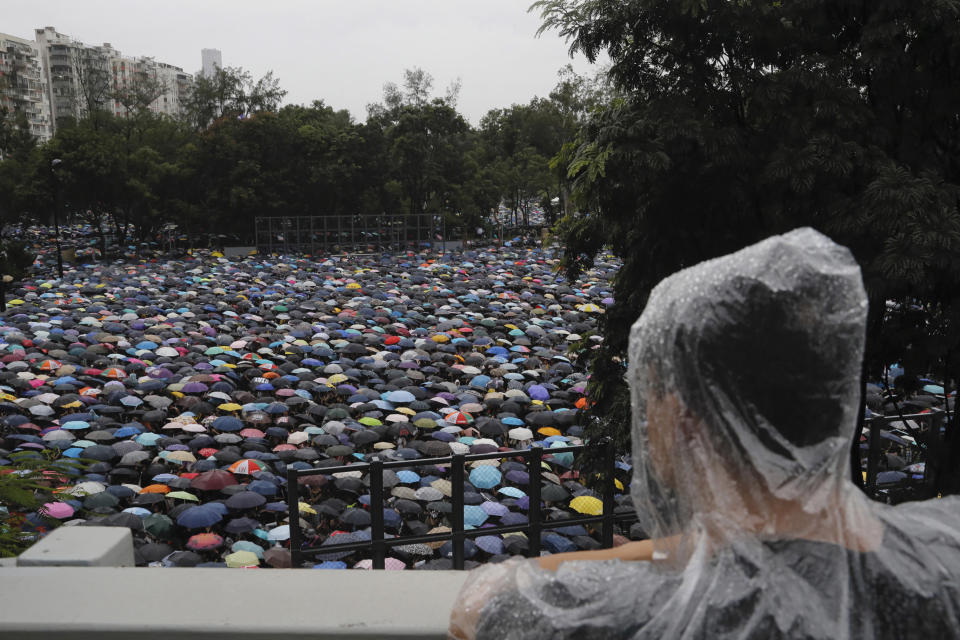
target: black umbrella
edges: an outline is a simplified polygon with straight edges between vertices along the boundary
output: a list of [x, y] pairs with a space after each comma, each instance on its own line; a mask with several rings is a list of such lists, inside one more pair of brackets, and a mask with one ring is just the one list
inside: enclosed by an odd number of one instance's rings
[[362, 509], [352, 508], [344, 511], [339, 517], [340, 521], [346, 524], [358, 527], [363, 527], [371, 525], [371, 517], [370, 513]]
[[148, 543], [141, 546], [137, 549], [138, 552], [145, 562], [156, 562], [161, 560], [173, 552], [175, 550], [170, 546], [163, 543]]
[[143, 530], [143, 519], [131, 513], [122, 512], [111, 515], [101, 521], [101, 524], [108, 526], [125, 527], [135, 531]]

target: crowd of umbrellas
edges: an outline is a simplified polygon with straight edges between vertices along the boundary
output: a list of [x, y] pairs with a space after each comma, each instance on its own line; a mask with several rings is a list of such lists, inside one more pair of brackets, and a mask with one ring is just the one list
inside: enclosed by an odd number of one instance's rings
[[[38, 511], [20, 515], [24, 532], [38, 537], [53, 526], [117, 526], [132, 529], [137, 564], [161, 566], [290, 567], [290, 518], [296, 518], [310, 547], [370, 539], [370, 480], [363, 470], [306, 476], [298, 487], [299, 513], [289, 514], [286, 471], [365, 463], [544, 446], [541, 498], [544, 516], [552, 519], [601, 512], [600, 492], [575, 468], [573, 453], [550, 454], [548, 449], [580, 443], [584, 431], [577, 411], [588, 402], [581, 352], [596, 345], [597, 320], [609, 304], [616, 262], [602, 259], [576, 283], [565, 280], [550, 249], [510, 247], [452, 253], [325, 257], [263, 256], [227, 259], [211, 251], [161, 259], [66, 265], [64, 279], [56, 279], [47, 254], [34, 276], [15, 285], [0, 323], [0, 466], [32, 459], [49, 461], [53, 498]], [[384, 525], [390, 537], [450, 531], [452, 486], [449, 465], [384, 470]], [[527, 523], [529, 474], [523, 464], [507, 457], [473, 462], [466, 470], [464, 524], [470, 528]], [[481, 535], [466, 542], [467, 567], [528, 552], [525, 534]], [[392, 546], [387, 569], [450, 567], [451, 542]], [[552, 529], [541, 538], [543, 550], [558, 552], [599, 547], [597, 532], [581, 525]], [[318, 568], [371, 568], [369, 553], [342, 551], [312, 556], [306, 565]], [[628, 509], [627, 489], [618, 479], [616, 501]], [[617, 460], [625, 483], [629, 461]]]

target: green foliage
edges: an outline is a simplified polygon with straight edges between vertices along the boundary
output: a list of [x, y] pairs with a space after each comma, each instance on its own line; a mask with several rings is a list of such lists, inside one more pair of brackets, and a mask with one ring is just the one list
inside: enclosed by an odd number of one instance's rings
[[[667, 0], [543, 0], [533, 5], [543, 15], [543, 28], [558, 30], [575, 50], [595, 61], [604, 51], [610, 58], [611, 96], [580, 132], [577, 150], [565, 160], [580, 205], [592, 215], [565, 222], [568, 269], [577, 271], [604, 245], [625, 259], [615, 285], [617, 302], [604, 319], [605, 340], [595, 359], [594, 387], [605, 396], [595, 406], [604, 431], [621, 432], [628, 428], [620, 399], [625, 391], [619, 368], [610, 364], [625, 353], [629, 326], [644, 307], [649, 290], [667, 274], [785, 230], [809, 224], [851, 248], [862, 266], [871, 301], [866, 374], [878, 378], [884, 365], [899, 359], [948, 379], [960, 377], [953, 361], [960, 337], [955, 322], [960, 276], [960, 213], [957, 209], [960, 180], [960, 113], [956, 96], [960, 67], [948, 62], [960, 54], [960, 4], [953, 0], [854, 2], [768, 2], [760, 0], [675, 2]], [[926, 309], [928, 328], [919, 342], [896, 333], [885, 312], [886, 299]], [[953, 450], [960, 456], [960, 439], [951, 433]]]
[[[336, 111], [318, 100], [309, 105], [278, 106], [285, 93], [270, 73], [256, 81], [247, 70], [228, 68], [198, 79], [192, 93], [183, 100], [180, 120], [154, 115], [146, 106], [161, 87], [150, 77], [139, 77], [111, 94], [125, 109], [121, 118], [98, 109], [60, 124], [56, 136], [41, 148], [29, 148], [7, 153], [0, 165], [0, 215], [9, 222], [31, 217], [52, 222], [56, 210], [61, 223], [80, 219], [98, 229], [104, 253], [108, 231], [141, 243], [155, 238], [163, 224], [174, 223], [189, 237], [221, 232], [252, 243], [255, 217], [267, 215], [335, 215], [436, 212], [443, 215], [448, 237], [466, 236], [505, 199], [525, 216], [531, 201], [538, 200], [553, 213], [552, 198], [568, 200], [570, 180], [548, 160], [573, 138], [584, 115], [597, 101], [595, 85], [565, 69], [552, 96], [488, 114], [481, 129], [472, 128], [455, 107], [460, 84], [455, 81], [442, 97], [434, 96], [432, 76], [419, 68], [405, 71], [400, 85], [386, 84], [382, 103], [370, 105], [366, 122], [355, 122], [347, 111]], [[16, 129], [0, 130], [0, 144], [16, 147]]]
[[[24, 516], [39, 510], [44, 503], [58, 499], [54, 489], [66, 481], [65, 471], [80, 471], [83, 462], [74, 460], [58, 460], [22, 453], [14, 453], [9, 456], [12, 462], [10, 466], [0, 466], [0, 507], [4, 507], [0, 514], [0, 557], [17, 556], [35, 541], [35, 535], [23, 532]], [[52, 529], [57, 525], [57, 521], [38, 512], [43, 529]]]

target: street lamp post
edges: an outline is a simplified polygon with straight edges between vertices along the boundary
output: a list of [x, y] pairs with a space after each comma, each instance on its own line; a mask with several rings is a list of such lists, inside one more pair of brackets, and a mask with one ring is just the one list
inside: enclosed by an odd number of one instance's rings
[[63, 267], [61, 243], [59, 224], [60, 194], [60, 187], [56, 169], [62, 164], [62, 160], [58, 158], [51, 160], [51, 169], [54, 179], [55, 196], [54, 211], [55, 236], [57, 265], [58, 276], [63, 279]]

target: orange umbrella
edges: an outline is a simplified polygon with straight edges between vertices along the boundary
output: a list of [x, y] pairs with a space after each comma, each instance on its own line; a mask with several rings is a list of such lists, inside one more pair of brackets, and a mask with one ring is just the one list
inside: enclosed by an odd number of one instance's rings
[[141, 494], [152, 493], [156, 493], [165, 494], [171, 491], [170, 487], [164, 484], [152, 484], [143, 488], [140, 492]]
[[213, 533], [201, 533], [191, 536], [187, 541], [186, 546], [191, 549], [198, 550], [205, 550], [214, 549], [220, 547], [224, 541], [222, 537]]

